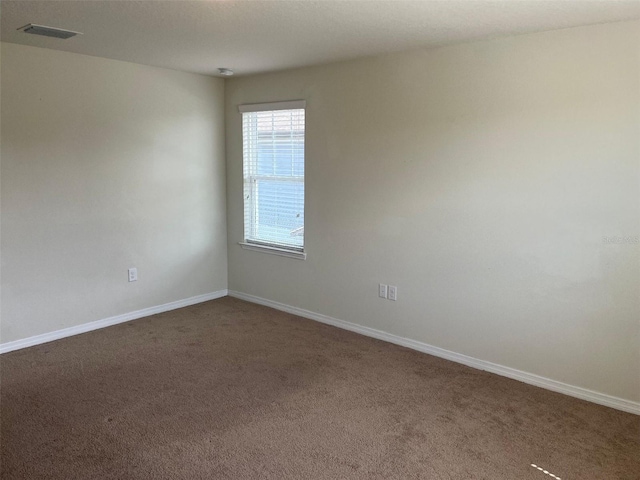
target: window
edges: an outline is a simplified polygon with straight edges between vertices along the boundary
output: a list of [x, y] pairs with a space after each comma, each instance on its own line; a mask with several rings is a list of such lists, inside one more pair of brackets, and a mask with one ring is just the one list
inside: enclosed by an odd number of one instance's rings
[[241, 244], [246, 248], [257, 249], [304, 259], [304, 185], [305, 101], [293, 101], [266, 104], [243, 105], [238, 108], [242, 114], [243, 136], [244, 225], [244, 240]]

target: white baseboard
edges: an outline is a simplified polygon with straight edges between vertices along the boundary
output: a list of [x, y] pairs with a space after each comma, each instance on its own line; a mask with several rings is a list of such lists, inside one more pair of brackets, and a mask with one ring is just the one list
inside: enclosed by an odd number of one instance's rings
[[227, 296], [227, 289], [218, 291], [168, 303], [135, 311], [63, 329], [14, 341], [0, 344], [0, 354], [49, 342], [71, 336], [103, 328], [121, 323], [180, 308]]
[[497, 364], [447, 350], [417, 341], [313, 312], [237, 291], [229, 291], [227, 295], [237, 298], [283, 311], [378, 339], [479, 369], [570, 396], [634, 414], [640, 415], [640, 403], [616, 397], [590, 390]]

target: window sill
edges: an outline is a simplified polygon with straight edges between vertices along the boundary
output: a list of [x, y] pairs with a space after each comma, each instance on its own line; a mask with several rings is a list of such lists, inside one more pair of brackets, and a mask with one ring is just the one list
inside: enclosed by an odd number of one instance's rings
[[250, 243], [244, 242], [239, 242], [239, 244], [243, 249], [265, 253], [298, 259], [302, 260], [306, 260], [306, 253], [304, 252], [293, 250], [289, 250], [285, 248], [281, 248], [269, 246]]

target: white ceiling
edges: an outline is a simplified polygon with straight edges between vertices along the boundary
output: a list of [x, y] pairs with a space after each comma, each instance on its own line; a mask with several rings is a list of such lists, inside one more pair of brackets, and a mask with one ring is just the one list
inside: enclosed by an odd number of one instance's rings
[[[220, 0], [185, 1], [84, 0], [78, 1], [54, 0], [37, 1], [1, 0], [1, 41], [55, 49], [216, 76], [218, 67], [229, 67], [240, 75], [325, 63], [384, 53], [463, 42], [472, 40], [640, 18], [640, 1], [594, 0], [503, 0], [499, 1], [469, 0], [410, 1], [404, 0], [319, 0], [276, 1]], [[28, 22], [83, 32], [84, 35], [65, 40], [29, 35], [16, 30]]]

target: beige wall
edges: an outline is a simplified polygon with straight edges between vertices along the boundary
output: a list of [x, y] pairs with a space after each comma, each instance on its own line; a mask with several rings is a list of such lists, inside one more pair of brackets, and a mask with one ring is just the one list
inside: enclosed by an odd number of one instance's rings
[[[506, 366], [633, 401], [640, 401], [640, 245], [603, 242], [603, 237], [640, 236], [640, 26], [638, 22], [579, 28], [402, 54], [225, 81], [212, 78], [103, 59], [10, 44], [1, 46], [1, 343], [227, 288], [227, 232], [229, 235], [229, 288], [377, 329]], [[242, 160], [239, 103], [307, 99], [307, 261], [242, 250]], [[377, 298], [377, 283], [398, 284], [398, 302]], [[224, 106], [226, 102], [228, 228], [225, 224]], [[138, 266], [140, 281], [128, 284], [125, 270]]]
[[[520, 370], [633, 401], [640, 401], [640, 244], [606, 244], [602, 237], [640, 235], [640, 135], [639, 22], [577, 28], [229, 80], [226, 84], [226, 114], [229, 269], [229, 288], [377, 329]], [[304, 261], [243, 250], [236, 243], [242, 239], [242, 157], [240, 104], [292, 99], [307, 99], [306, 238], [308, 259]], [[398, 302], [377, 298], [377, 283], [398, 285]]]
[[[2, 300], [0, 342], [7, 342], [227, 288], [223, 101], [225, 83], [220, 79], [80, 55], [11, 44], [2, 44], [1, 101]], [[138, 267], [139, 281], [127, 283], [127, 268]]]

